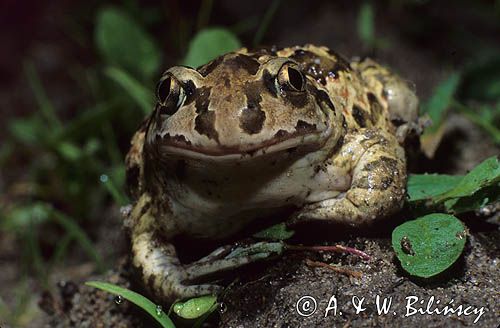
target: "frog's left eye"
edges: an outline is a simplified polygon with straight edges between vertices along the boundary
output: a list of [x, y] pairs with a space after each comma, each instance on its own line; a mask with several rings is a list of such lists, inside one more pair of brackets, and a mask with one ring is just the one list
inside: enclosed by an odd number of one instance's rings
[[170, 75], [167, 75], [161, 79], [157, 86], [156, 91], [157, 102], [161, 105], [161, 114], [173, 115], [182, 104], [184, 102], [185, 94], [183, 87], [179, 81], [174, 77]]
[[280, 86], [286, 90], [291, 91], [300, 92], [305, 90], [305, 78], [303, 74], [299, 69], [297, 65], [293, 63], [287, 63], [283, 65], [278, 73], [277, 80]]

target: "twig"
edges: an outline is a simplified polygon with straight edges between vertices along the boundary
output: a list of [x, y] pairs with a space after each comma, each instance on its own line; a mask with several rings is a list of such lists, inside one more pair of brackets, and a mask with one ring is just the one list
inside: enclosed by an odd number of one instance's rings
[[307, 251], [320, 251], [331, 252], [346, 253], [356, 255], [366, 260], [370, 260], [371, 258], [369, 255], [362, 251], [355, 248], [343, 246], [338, 244], [333, 246], [313, 246], [291, 245], [286, 245], [285, 247], [290, 250]]
[[352, 270], [342, 267], [338, 267], [330, 265], [326, 263], [315, 261], [311, 261], [313, 260], [306, 259], [306, 264], [311, 267], [320, 267], [328, 269], [345, 275], [350, 276], [357, 278], [362, 278], [363, 275], [362, 272]]

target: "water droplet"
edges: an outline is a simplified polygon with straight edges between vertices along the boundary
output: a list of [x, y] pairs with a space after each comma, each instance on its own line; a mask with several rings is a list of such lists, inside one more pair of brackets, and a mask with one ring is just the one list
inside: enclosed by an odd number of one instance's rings
[[156, 308], [156, 315], [158, 316], [162, 316], [163, 312], [162, 306], [161, 305], [157, 305]]
[[101, 174], [99, 178], [102, 183], [106, 183], [108, 180], [108, 175], [104, 174]]
[[223, 302], [222, 301], [219, 305], [219, 312], [220, 314], [224, 314], [227, 310], [227, 305]]
[[114, 300], [117, 305], [119, 305], [123, 303], [123, 297], [120, 295], [116, 295], [118, 296], [115, 296]]
[[121, 206], [120, 209], [120, 214], [124, 217], [126, 217], [131, 213], [132, 209], [132, 205], [128, 204], [129, 205]]

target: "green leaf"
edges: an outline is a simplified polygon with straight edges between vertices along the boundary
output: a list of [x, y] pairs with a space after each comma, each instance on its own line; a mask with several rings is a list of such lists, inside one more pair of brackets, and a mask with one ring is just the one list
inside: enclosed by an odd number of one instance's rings
[[57, 149], [61, 156], [67, 160], [74, 162], [80, 159], [83, 153], [81, 149], [73, 143], [68, 141], [63, 141], [57, 145]]
[[422, 112], [428, 114], [431, 119], [433, 123], [432, 127], [428, 131], [436, 131], [441, 124], [445, 116], [446, 112], [450, 105], [452, 100], [460, 81], [460, 73], [452, 73], [449, 77], [438, 85], [435, 90], [431, 98], [426, 102], [422, 106]]
[[421, 138], [421, 147], [424, 153], [430, 158], [432, 158], [439, 145], [444, 134], [444, 129], [445, 125], [443, 123], [455, 93], [460, 81], [460, 73], [453, 73], [444, 81], [437, 86], [431, 98], [422, 105], [422, 112], [427, 114], [432, 121], [432, 125], [424, 131], [424, 133]]
[[161, 59], [160, 52], [154, 41], [141, 26], [123, 12], [116, 8], [106, 8], [99, 11], [97, 17], [97, 21], [95, 33], [96, 44], [100, 53], [110, 64], [119, 66], [129, 72], [146, 80], [151, 79], [158, 71]]
[[154, 303], [145, 297], [135, 292], [109, 283], [96, 281], [90, 281], [85, 283], [88, 287], [89, 286], [100, 289], [118, 296], [123, 298], [129, 301], [143, 309], [145, 311], [153, 318], [164, 328], [175, 328], [174, 324], [166, 314]]
[[500, 182], [500, 166], [498, 157], [490, 157], [477, 166], [460, 180], [454, 188], [434, 198], [436, 202], [441, 202], [448, 199], [470, 196], [485, 186], [496, 184]]
[[185, 302], [178, 302], [174, 304], [173, 309], [174, 313], [181, 317], [185, 319], [195, 319], [212, 312], [217, 306], [217, 297], [212, 295], [209, 295], [191, 299]]
[[409, 178], [407, 186], [409, 198], [409, 202], [414, 202], [432, 198], [450, 190], [459, 183], [463, 176], [458, 175], [454, 176], [453, 175], [431, 174], [411, 174]]
[[476, 210], [487, 205], [500, 201], [500, 185], [497, 184], [483, 188], [470, 196], [458, 198], [449, 199], [444, 202], [445, 208], [447, 211], [456, 214]]
[[14, 231], [26, 228], [32, 225], [36, 227], [40, 224], [47, 221], [49, 217], [50, 213], [50, 209], [42, 203], [32, 203], [26, 205], [15, 207], [8, 211], [4, 213], [6, 218], [0, 221], [0, 228], [7, 230]]
[[448, 268], [458, 259], [464, 248], [466, 240], [467, 230], [461, 221], [451, 215], [437, 213], [433, 213], [404, 223], [396, 228], [392, 234], [392, 245], [400, 262], [404, 270], [414, 276], [427, 278], [439, 274]]
[[8, 122], [8, 128], [13, 137], [20, 142], [30, 145], [34, 145], [38, 144], [42, 141], [41, 139], [47, 130], [45, 125], [40, 118], [36, 116], [33, 116], [28, 118], [22, 119], [13, 119]]
[[285, 223], [280, 223], [275, 225], [274, 225], [253, 235], [254, 237], [269, 240], [285, 240], [290, 238], [294, 235], [294, 231], [288, 229]]
[[153, 94], [146, 88], [130, 75], [126, 72], [118, 68], [114, 67], [109, 67], [105, 69], [105, 74], [118, 84], [125, 89], [126, 93], [131, 97], [142, 110], [144, 114], [149, 115], [153, 109]]
[[192, 67], [198, 67], [221, 55], [235, 50], [241, 47], [240, 42], [234, 34], [227, 30], [222, 28], [210, 28], [202, 30], [196, 34], [190, 43], [188, 51], [183, 61], [183, 64]]
[[[431, 201], [426, 205], [444, 205], [444, 210], [451, 213], [460, 213], [477, 209], [500, 199], [500, 167], [498, 158], [492, 156], [477, 166], [465, 176], [455, 176], [435, 174], [410, 175], [408, 183], [409, 204], [414, 204], [426, 200]], [[414, 210], [419, 210], [418, 204]]]

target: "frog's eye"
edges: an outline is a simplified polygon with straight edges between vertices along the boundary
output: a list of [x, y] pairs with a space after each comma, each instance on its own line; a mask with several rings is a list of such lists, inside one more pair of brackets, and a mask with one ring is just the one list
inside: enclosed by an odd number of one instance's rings
[[160, 106], [161, 114], [173, 115], [182, 104], [184, 102], [185, 94], [183, 87], [177, 79], [170, 75], [165, 75], [160, 81], [157, 86], [156, 90], [156, 94], [157, 100]]
[[283, 65], [278, 73], [277, 80], [281, 87], [282, 88], [288, 91], [300, 92], [305, 90], [305, 78], [303, 74], [299, 69], [297, 65], [293, 63], [287, 63]]

